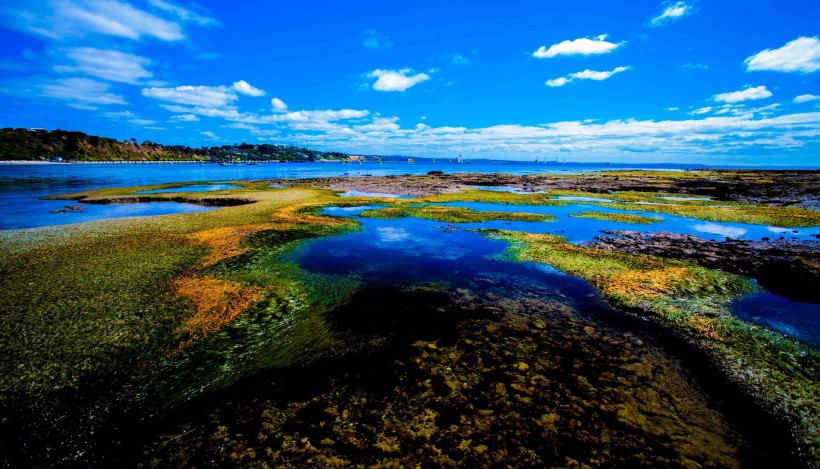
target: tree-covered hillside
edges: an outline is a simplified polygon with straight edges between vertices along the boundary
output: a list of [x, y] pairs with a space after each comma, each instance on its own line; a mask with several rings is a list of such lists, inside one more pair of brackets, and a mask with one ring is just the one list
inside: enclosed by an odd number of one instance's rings
[[0, 160], [50, 160], [59, 156], [63, 160], [86, 161], [157, 161], [180, 160], [202, 160], [219, 161], [240, 159], [244, 161], [269, 160], [296, 161], [314, 161], [322, 159], [339, 159], [348, 155], [337, 152], [324, 152], [293, 146], [266, 144], [239, 144], [194, 148], [182, 145], [165, 145], [149, 141], [138, 143], [135, 139], [120, 141], [110, 138], [88, 135], [82, 132], [58, 130], [49, 131], [40, 129], [20, 129], [5, 128], [0, 130]]

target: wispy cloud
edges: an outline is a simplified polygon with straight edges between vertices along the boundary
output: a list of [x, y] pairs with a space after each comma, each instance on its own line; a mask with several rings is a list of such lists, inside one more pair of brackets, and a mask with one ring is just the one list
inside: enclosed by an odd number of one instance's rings
[[648, 22], [648, 26], [653, 27], [661, 26], [680, 19], [693, 13], [694, 12], [694, 8], [682, 1], [677, 1], [679, 2], [665, 4], [663, 11], [658, 15], [652, 18]]
[[379, 91], [397, 91], [402, 92], [418, 84], [430, 79], [430, 76], [424, 73], [420, 73], [414, 74], [412, 69], [407, 68], [396, 71], [392, 70], [377, 69], [367, 74], [367, 77], [378, 79], [373, 83], [372, 88]]
[[815, 100], [820, 99], [820, 96], [815, 95], [811, 94], [804, 94], [798, 96], [794, 98], [793, 102], [796, 103], [803, 103], [810, 102]]
[[816, 37], [800, 37], [777, 49], [766, 49], [747, 58], [744, 62], [748, 71], [773, 71], [808, 74], [820, 70], [820, 40]]
[[177, 115], [171, 116], [171, 119], [178, 121], [185, 122], [196, 122], [201, 120], [195, 115], [191, 114], [180, 114], [182, 115]]
[[21, 7], [8, 10], [6, 14], [9, 25], [21, 31], [52, 39], [86, 36], [90, 34], [99, 34], [138, 40], [145, 36], [151, 37], [164, 41], [181, 41], [185, 36], [179, 23], [166, 20], [148, 12], [134, 7], [130, 4], [114, 0], [54, 0], [50, 2], [33, 2]]
[[146, 58], [113, 50], [106, 50], [88, 47], [67, 49], [66, 57], [74, 61], [75, 65], [59, 65], [54, 67], [55, 71], [63, 73], [70, 73], [86, 75], [110, 81], [133, 84], [137, 84], [143, 79], [149, 78], [154, 75], [144, 67], [152, 63]]
[[110, 85], [106, 83], [86, 78], [66, 78], [47, 83], [40, 86], [41, 91], [40, 95], [44, 97], [54, 98], [64, 100], [71, 106], [83, 109], [95, 109], [99, 105], [113, 105], [117, 104], [122, 105], [127, 104], [126, 100], [121, 96], [110, 92]]
[[606, 41], [607, 35], [602, 35], [592, 38], [581, 38], [573, 40], [566, 40], [548, 47], [541, 45], [532, 55], [537, 58], [552, 58], [558, 56], [583, 55], [585, 56], [609, 53], [626, 43], [625, 42], [615, 43]]
[[142, 89], [142, 95], [147, 97], [178, 104], [211, 107], [219, 107], [224, 106], [234, 101], [238, 98], [233, 88], [222, 86], [179, 86], [171, 88], [163, 88], [155, 87]]
[[219, 140], [219, 138], [214, 132], [210, 131], [204, 131], [200, 134], [211, 140]]
[[772, 96], [772, 93], [763, 85], [755, 87], [748, 85], [743, 90], [718, 94], [713, 97], [714, 100], [719, 102], [734, 103], [751, 100], [755, 100], [764, 99]]
[[388, 36], [381, 35], [375, 30], [371, 29], [364, 32], [362, 39], [362, 46], [371, 49], [382, 50], [392, 48], [394, 45]]
[[560, 87], [576, 80], [589, 80], [600, 81], [608, 79], [615, 74], [626, 71], [631, 67], [619, 66], [612, 70], [608, 71], [600, 71], [586, 70], [579, 72], [572, 73], [564, 77], [548, 80], [545, 84], [551, 87]]
[[150, 4], [159, 9], [171, 13], [179, 18], [180, 20], [202, 26], [214, 26], [220, 24], [217, 20], [211, 17], [201, 14], [164, 0], [149, 0]]
[[254, 97], [260, 97], [265, 95], [265, 92], [262, 90], [254, 87], [244, 80], [241, 80], [233, 83], [233, 88], [238, 92], [242, 94]]

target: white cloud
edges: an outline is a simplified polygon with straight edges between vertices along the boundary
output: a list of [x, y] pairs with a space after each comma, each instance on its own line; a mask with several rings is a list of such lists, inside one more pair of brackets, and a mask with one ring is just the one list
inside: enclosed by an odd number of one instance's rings
[[713, 110], [713, 107], [708, 106], [706, 107], [702, 107], [694, 110], [690, 112], [690, 114], [695, 115], [699, 115], [707, 113]]
[[219, 23], [216, 19], [199, 14], [190, 10], [163, 0], [149, 0], [150, 4], [159, 9], [173, 14], [183, 21], [193, 23], [202, 26], [209, 26], [218, 25]]
[[657, 27], [680, 19], [693, 13], [694, 11], [693, 7], [681, 1], [679, 1], [673, 4], [668, 4], [660, 14], [649, 21], [648, 25], [651, 27]]
[[147, 125], [155, 125], [157, 122], [153, 120], [143, 119], [132, 119], [127, 122], [133, 123], [132, 124], [144, 126]]
[[629, 67], [620, 66], [610, 71], [599, 71], [585, 70], [581, 72], [573, 73], [569, 75], [572, 79], [589, 79], [599, 81], [609, 79], [612, 75], [628, 70]]
[[585, 56], [609, 53], [623, 45], [626, 42], [614, 43], [605, 40], [607, 35], [601, 35], [594, 38], [581, 38], [573, 40], [566, 40], [548, 47], [540, 46], [532, 55], [537, 58], [550, 58], [562, 55], [585, 55]]
[[60, 99], [67, 101], [71, 105], [85, 109], [96, 109], [95, 105], [127, 104], [126, 100], [121, 96], [110, 92], [110, 85], [109, 84], [86, 78], [65, 78], [41, 85], [41, 96]]
[[570, 80], [564, 77], [560, 77], [555, 79], [551, 79], [544, 83], [548, 86], [553, 87], [560, 87], [566, 85]]
[[11, 26], [19, 30], [52, 39], [61, 39], [69, 37], [80, 37], [92, 34], [101, 34], [138, 40], [145, 36], [153, 37], [163, 41], [179, 41], [185, 37], [179, 24], [159, 17], [126, 3], [115, 0], [53, 0], [49, 2], [33, 2], [21, 8], [7, 11]]
[[219, 138], [214, 132], [210, 131], [204, 131], [200, 134], [212, 140], [218, 140]]
[[667, 110], [672, 112], [675, 111], [677, 111], [681, 109], [678, 107], [668, 107]]
[[196, 122], [200, 120], [196, 115], [190, 114], [182, 114], [180, 115], [175, 115], [170, 118], [172, 119], [184, 122]]
[[377, 69], [367, 74], [368, 77], [377, 79], [372, 86], [373, 90], [384, 91], [404, 91], [414, 86], [419, 83], [429, 80], [430, 76], [424, 73], [418, 73], [414, 75], [410, 75], [414, 70], [407, 68], [396, 71], [390, 70]]
[[581, 80], [586, 79], [598, 81], [606, 80], [616, 73], [620, 73], [629, 69], [631, 67], [620, 66], [610, 71], [600, 71], [586, 70], [569, 74], [565, 77], [561, 77], [549, 80], [545, 83], [547, 86], [554, 87], [558, 87], [563, 86], [575, 80]]
[[262, 90], [254, 87], [244, 80], [241, 80], [233, 83], [233, 88], [240, 93], [246, 95], [256, 97], [264, 96], [265, 92]]
[[714, 100], [719, 102], [734, 103], [750, 100], [755, 100], [764, 99], [772, 96], [772, 94], [764, 85], [753, 87], [747, 85], [744, 90], [718, 94], [713, 97]]
[[718, 155], [721, 161], [726, 161], [729, 154], [748, 154], [749, 150], [764, 151], [783, 155], [793, 149], [812, 148], [820, 143], [820, 112], [758, 117], [750, 113], [684, 120], [615, 120], [606, 122], [584, 121], [556, 122], [534, 126], [510, 125], [498, 125], [480, 128], [415, 126], [390, 130], [371, 130], [339, 123], [325, 131], [290, 134], [293, 140], [329, 148], [354, 148], [363, 152], [429, 155], [445, 155], [454, 151], [475, 154], [514, 155], [522, 156], [547, 152], [562, 152], [594, 158], [619, 156], [623, 158], [634, 158], [636, 154], [652, 155], [653, 160], [666, 155], [685, 156], [698, 159]]
[[179, 86], [174, 88], [158, 88], [158, 87], [142, 89], [142, 94], [147, 97], [180, 104], [208, 107], [219, 107], [224, 106], [231, 102], [236, 100], [237, 96], [233, 90], [224, 86], [208, 87], [210, 86]]
[[109, 112], [105, 113], [104, 115], [108, 117], [116, 119], [121, 118], [134, 118], [136, 117], [134, 113], [128, 110], [123, 110], [125, 111]]
[[362, 46], [366, 48], [373, 49], [381, 50], [386, 49], [393, 47], [393, 44], [389, 37], [381, 35], [380, 36], [376, 30], [366, 30], [363, 36], [362, 42]]
[[747, 58], [744, 62], [748, 71], [776, 71], [794, 73], [813, 73], [820, 69], [820, 40], [816, 37], [801, 37], [786, 44], [780, 48], [772, 50], [767, 49]]
[[106, 50], [88, 47], [67, 49], [66, 56], [75, 62], [74, 66], [60, 65], [54, 67], [55, 71], [66, 73], [77, 73], [91, 76], [111, 81], [133, 84], [137, 84], [143, 79], [153, 77], [152, 73], [144, 68], [152, 62], [143, 57], [114, 50]]
[[272, 107], [275, 112], [285, 112], [289, 109], [288, 108], [287, 104], [282, 101], [281, 99], [275, 97], [271, 99], [271, 103]]
[[811, 94], [804, 94], [798, 96], [794, 98], [793, 102], [796, 103], [801, 103], [810, 102], [815, 100], [820, 99], [820, 96], [815, 95]]

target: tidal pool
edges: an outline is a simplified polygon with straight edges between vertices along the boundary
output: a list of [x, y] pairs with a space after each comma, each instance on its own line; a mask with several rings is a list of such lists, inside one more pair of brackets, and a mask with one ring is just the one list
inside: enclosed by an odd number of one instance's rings
[[[362, 219], [361, 231], [310, 240], [282, 255], [313, 276], [348, 279], [359, 287], [346, 303], [317, 317], [312, 329], [335, 338], [324, 359], [259, 372], [220, 393], [193, 400], [162, 423], [161, 429], [139, 449], [147, 460], [155, 459], [169, 465], [250, 464], [292, 465], [307, 460], [318, 465], [393, 464], [432, 466], [553, 465], [570, 460], [607, 465], [672, 465], [711, 464], [728, 467], [788, 456], [776, 447], [783, 441], [766, 441], [756, 424], [736, 415], [763, 417], [729, 395], [696, 352], [655, 327], [609, 308], [586, 282], [543, 265], [507, 262], [504, 252], [507, 244], [455, 226], [412, 218], [388, 220]], [[260, 355], [243, 344], [259, 341], [266, 326], [252, 321], [225, 331], [230, 340], [214, 340], [197, 373], [229, 368], [220, 356], [241, 357], [241, 366], [251, 369]], [[327, 213], [352, 213], [330, 208]]]
[[[491, 211], [548, 214], [557, 217], [556, 222], [534, 223], [513, 223], [503, 228], [519, 231], [558, 234], [564, 236], [571, 242], [578, 243], [592, 240], [597, 236], [602, 236], [601, 230], [635, 230], [645, 232], [657, 232], [664, 231], [673, 233], [694, 235], [704, 239], [721, 241], [728, 237], [753, 240], [760, 240], [764, 238], [781, 237], [800, 240], [815, 240], [812, 235], [820, 231], [820, 227], [786, 229], [761, 225], [737, 223], [711, 222], [672, 215], [634, 210], [627, 211], [581, 204], [552, 207], [548, 206], [529, 206], [463, 202], [453, 202], [439, 205], [469, 208], [478, 211]], [[657, 223], [642, 225], [619, 222], [570, 217], [570, 215], [588, 211], [617, 214], [629, 214], [662, 219]], [[487, 228], [501, 228], [496, 223]]]
[[212, 210], [218, 207], [166, 201], [113, 204], [90, 204], [67, 200], [46, 200], [34, 199], [18, 205], [6, 207], [7, 216], [0, 218], [0, 230], [6, 230], [78, 223], [116, 218], [147, 216], [198, 212]]

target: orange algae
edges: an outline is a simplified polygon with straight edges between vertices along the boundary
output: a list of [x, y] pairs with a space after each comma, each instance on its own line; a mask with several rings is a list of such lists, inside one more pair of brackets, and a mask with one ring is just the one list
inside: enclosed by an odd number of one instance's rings
[[680, 266], [646, 270], [632, 270], [614, 275], [602, 288], [606, 294], [637, 297], [644, 298], [671, 293], [684, 281], [691, 277], [691, 273], [687, 267]]
[[205, 276], [178, 278], [171, 283], [175, 295], [188, 299], [195, 304], [195, 313], [177, 331], [194, 337], [200, 337], [220, 329], [231, 322], [249, 307], [264, 296], [262, 289], [257, 287], [249, 287], [239, 282], [228, 280], [222, 280]]
[[263, 224], [256, 224], [235, 226], [215, 228], [203, 230], [192, 233], [188, 238], [196, 243], [208, 246], [211, 250], [209, 254], [200, 261], [201, 266], [210, 266], [220, 261], [246, 252], [246, 248], [241, 247], [241, 243], [249, 236], [254, 233], [259, 231], [273, 229], [278, 226], [269, 222]]

